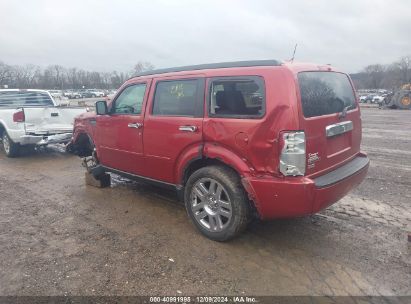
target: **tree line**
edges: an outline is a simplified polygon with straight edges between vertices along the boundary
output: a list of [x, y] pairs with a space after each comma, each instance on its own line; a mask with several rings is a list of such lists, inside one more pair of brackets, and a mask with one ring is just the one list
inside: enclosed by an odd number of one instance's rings
[[[150, 62], [140, 61], [128, 72], [120, 72], [116, 71], [108, 72], [98, 72], [75, 68], [66, 68], [60, 65], [51, 65], [45, 68], [33, 64], [21, 65], [8, 65], [0, 60], [0, 88], [20, 88], [59, 89], [63, 90], [72, 89], [92, 88], [101, 89], [117, 89], [122, 83], [133, 75], [140, 72], [153, 69], [154, 67]], [[352, 74], [351, 75], [357, 89], [393, 89], [397, 88], [403, 84], [411, 83], [411, 56], [405, 56], [389, 65], [375, 64], [366, 66], [361, 72]]]
[[366, 66], [361, 72], [350, 75], [353, 80], [355, 85], [357, 89], [383, 89], [394, 90], [404, 84], [411, 83], [411, 56], [405, 56], [394, 62], [390, 64], [386, 65], [378, 64], [374, 64]]
[[0, 60], [0, 88], [39, 89], [58, 89], [62, 90], [73, 89], [91, 88], [96, 89], [117, 89], [122, 83], [135, 74], [144, 71], [153, 69], [154, 67], [150, 62], [140, 61], [128, 72], [117, 72], [119, 71], [106, 72], [88, 71], [83, 69], [73, 68], [66, 68], [60, 65], [51, 65], [44, 68], [33, 64], [19, 65], [8, 65]]

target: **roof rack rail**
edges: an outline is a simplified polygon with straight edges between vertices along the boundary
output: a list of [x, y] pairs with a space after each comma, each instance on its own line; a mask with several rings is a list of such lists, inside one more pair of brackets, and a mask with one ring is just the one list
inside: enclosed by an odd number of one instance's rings
[[230, 68], [241, 67], [264, 66], [278, 66], [282, 64], [282, 61], [272, 60], [255, 60], [253, 61], [245, 61], [227, 62], [206, 64], [194, 65], [188, 66], [176, 67], [161, 69], [146, 71], [133, 75], [131, 78], [142, 76], [175, 72], [187, 71], [202, 70], [207, 69]]

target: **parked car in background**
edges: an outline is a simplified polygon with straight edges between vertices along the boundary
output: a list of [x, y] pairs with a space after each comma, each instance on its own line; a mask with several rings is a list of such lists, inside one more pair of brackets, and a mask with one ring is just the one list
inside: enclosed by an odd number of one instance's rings
[[70, 105], [70, 101], [68, 97], [62, 96], [58, 97], [55, 97], [53, 98], [57, 106], [68, 106]]
[[53, 98], [56, 104], [56, 105], [61, 106], [68, 106], [69, 104], [68, 96], [67, 98], [62, 90], [48, 90], [48, 91]]
[[373, 97], [372, 102], [372, 103], [376, 103], [381, 105], [383, 102], [385, 97], [383, 96], [377, 95]]
[[82, 90], [78, 92], [81, 94], [82, 98], [89, 98], [104, 97], [105, 95], [103, 91], [96, 90], [90, 89], [86, 89], [88, 90]]
[[377, 95], [373, 94], [370, 94], [368, 96], [367, 94], [365, 101], [366, 99], [366, 102], [372, 103], [375, 101], [373, 101], [375, 96]]
[[22, 146], [42, 146], [53, 143], [68, 143], [72, 137], [74, 117], [86, 111], [84, 108], [60, 108], [48, 91], [40, 90], [31, 90], [5, 89], [0, 91], [0, 136], [3, 148], [8, 157], [14, 157], [18, 155], [19, 151]]
[[253, 214], [264, 220], [273, 218], [302, 216], [315, 213], [337, 201], [364, 179], [368, 169], [369, 159], [360, 151], [361, 137], [361, 120], [358, 102], [349, 76], [328, 66], [292, 63], [283, 64], [277, 61], [266, 60], [203, 65], [144, 72], [125, 82], [111, 102], [101, 101], [96, 102], [96, 113], [83, 114], [76, 118], [70, 149], [81, 156], [91, 157], [93, 165], [89, 170], [97, 179], [107, 172], [112, 172], [137, 180], [149, 182], [176, 190], [185, 203], [188, 215], [199, 231], [211, 239], [221, 241], [230, 239], [245, 229]]
[[63, 94], [70, 99], [77, 99], [82, 98], [82, 94], [77, 91], [73, 90], [69, 90], [71, 91], [67, 91]]
[[105, 95], [104, 91], [100, 90], [92, 89], [87, 91], [91, 92], [90, 93], [92, 97], [104, 97]]
[[81, 96], [81, 98], [89, 98], [93, 97], [91, 93], [87, 90], [79, 90], [78, 92]]
[[59, 98], [63, 96], [63, 91], [61, 90], [48, 90], [48, 91], [53, 98]]

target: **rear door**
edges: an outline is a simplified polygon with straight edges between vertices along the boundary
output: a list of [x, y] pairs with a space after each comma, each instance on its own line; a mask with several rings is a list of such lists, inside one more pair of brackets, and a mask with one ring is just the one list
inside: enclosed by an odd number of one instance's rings
[[131, 84], [124, 87], [113, 102], [109, 115], [100, 115], [96, 117], [96, 132], [98, 156], [101, 163], [108, 167], [137, 175], [141, 174], [143, 162], [143, 146], [142, 142], [143, 124], [143, 115], [144, 103], [150, 84], [149, 80], [144, 82]]
[[298, 78], [301, 106], [301, 124], [306, 136], [307, 166], [306, 174], [315, 176], [338, 166], [352, 158], [360, 151], [361, 135], [361, 121], [360, 114], [353, 87], [349, 78], [346, 74], [334, 72], [316, 71], [311, 72], [299, 72]]
[[154, 79], [152, 84], [153, 88], [149, 98], [151, 102], [148, 108], [148, 112], [145, 116], [144, 127], [144, 153], [145, 157], [144, 168], [144, 176], [158, 180], [171, 183], [178, 183], [174, 180], [175, 172], [175, 166], [178, 159], [184, 152], [193, 147], [201, 147], [203, 130], [204, 88], [204, 79], [201, 75], [184, 78], [180, 77], [165, 77]]

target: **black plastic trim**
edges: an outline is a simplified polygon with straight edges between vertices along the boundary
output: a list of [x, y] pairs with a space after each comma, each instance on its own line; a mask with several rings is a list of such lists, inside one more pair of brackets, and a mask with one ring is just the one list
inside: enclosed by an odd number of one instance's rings
[[101, 174], [107, 172], [111, 172], [135, 181], [147, 183], [151, 184], [165, 188], [176, 190], [177, 186], [177, 185], [170, 183], [150, 178], [142, 176], [137, 175], [119, 170], [101, 165], [97, 166], [91, 170], [91, 173], [96, 177]]
[[355, 174], [363, 169], [369, 165], [369, 158], [365, 156], [360, 156], [355, 158], [346, 164], [340, 167], [333, 171], [314, 179], [315, 187], [321, 188], [329, 186], [339, 182]]
[[252, 61], [244, 61], [228, 62], [205, 64], [195, 65], [169, 68], [153, 70], [142, 72], [134, 75], [132, 78], [142, 76], [143, 76], [168, 73], [175, 72], [189, 71], [209, 69], [229, 68], [242, 67], [265, 66], [280, 66], [283, 62], [276, 60], [256, 60]]

